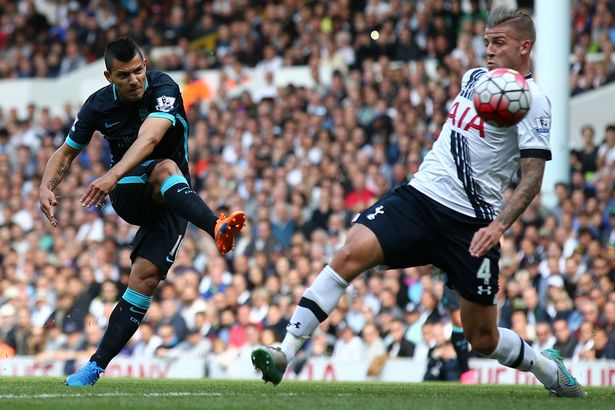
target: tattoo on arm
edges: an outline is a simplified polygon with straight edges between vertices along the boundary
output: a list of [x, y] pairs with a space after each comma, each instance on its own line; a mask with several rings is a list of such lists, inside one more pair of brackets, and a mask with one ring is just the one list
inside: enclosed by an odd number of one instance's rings
[[61, 164], [56, 175], [51, 178], [49, 186], [51, 191], [55, 190], [59, 184], [63, 179], [68, 172], [69, 168], [69, 165], [65, 164]]
[[524, 211], [529, 205], [537, 194], [540, 192], [545, 165], [545, 160], [538, 158], [523, 158], [520, 160], [521, 174], [521, 179], [519, 184], [503, 207], [497, 219], [508, 228]]

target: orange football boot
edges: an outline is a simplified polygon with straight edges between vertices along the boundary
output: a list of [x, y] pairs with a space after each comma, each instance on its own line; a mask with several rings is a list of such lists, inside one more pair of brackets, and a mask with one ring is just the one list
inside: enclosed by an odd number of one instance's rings
[[220, 215], [216, 223], [215, 230], [214, 229], [215, 236], [214, 236], [216, 245], [220, 252], [224, 255], [228, 253], [234, 247], [235, 237], [241, 230], [245, 224], [246, 217], [244, 211], [234, 211], [228, 218], [223, 214]]

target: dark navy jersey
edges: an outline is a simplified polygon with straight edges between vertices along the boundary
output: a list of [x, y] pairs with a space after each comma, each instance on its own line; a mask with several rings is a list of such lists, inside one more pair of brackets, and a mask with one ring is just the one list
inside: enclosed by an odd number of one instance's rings
[[137, 138], [140, 126], [147, 117], [167, 118], [173, 125], [166, 133], [150, 155], [144, 160], [157, 159], [173, 159], [182, 170], [187, 169], [187, 148], [189, 130], [179, 86], [170, 76], [164, 73], [150, 70], [146, 75], [146, 89], [143, 97], [140, 101], [132, 102], [121, 102], [116, 94], [115, 85], [111, 84], [98, 90], [88, 98], [79, 112], [66, 138], [66, 143], [73, 148], [81, 151], [90, 141], [94, 132], [99, 131], [109, 143], [112, 156], [112, 164], [117, 163]]

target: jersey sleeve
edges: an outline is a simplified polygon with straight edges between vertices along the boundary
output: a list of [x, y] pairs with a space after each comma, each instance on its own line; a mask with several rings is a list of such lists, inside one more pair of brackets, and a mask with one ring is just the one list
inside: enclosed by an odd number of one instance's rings
[[84, 104], [76, 116], [65, 140], [66, 144], [72, 148], [78, 150], [82, 150], [89, 143], [96, 128], [92, 120], [92, 114], [90, 108], [91, 97]]
[[541, 158], [547, 160], [551, 160], [550, 140], [551, 118], [551, 107], [550, 102], [547, 96], [541, 93], [536, 93], [531, 96], [533, 100], [529, 111], [525, 117], [518, 126], [518, 140], [521, 158]]
[[148, 105], [149, 113], [148, 117], [163, 118], [168, 119], [175, 126], [176, 119], [176, 115], [182, 102], [179, 86], [174, 82], [170, 76], [161, 73], [159, 77], [156, 78], [150, 86], [152, 87], [152, 91], [149, 97]]

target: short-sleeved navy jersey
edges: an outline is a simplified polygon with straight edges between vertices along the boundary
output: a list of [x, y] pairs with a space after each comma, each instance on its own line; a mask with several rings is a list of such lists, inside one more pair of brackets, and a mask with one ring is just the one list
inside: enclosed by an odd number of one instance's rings
[[97, 130], [102, 133], [109, 144], [112, 156], [112, 164], [117, 163], [132, 144], [137, 139], [139, 129], [144, 120], [149, 117], [167, 118], [174, 125], [169, 129], [150, 155], [144, 160], [157, 159], [173, 159], [183, 171], [187, 171], [188, 129], [182, 98], [178, 84], [167, 74], [155, 71], [149, 71], [146, 75], [146, 89], [143, 97], [140, 101], [132, 102], [123, 102], [118, 99], [114, 85], [111, 84], [98, 90], [88, 98], [79, 112], [66, 138], [66, 143], [73, 148], [80, 150], [88, 144], [93, 134]]

